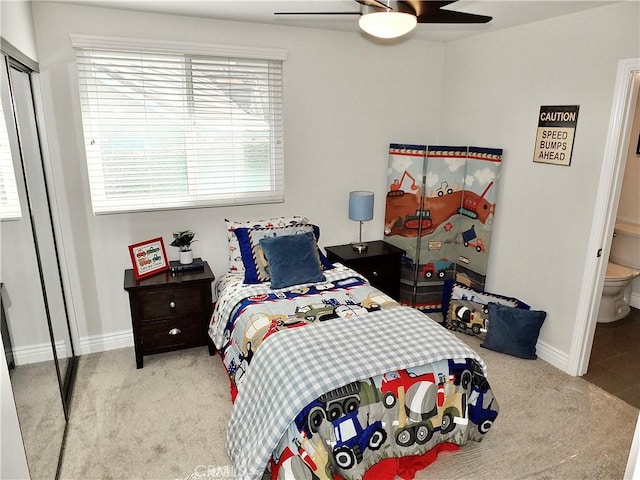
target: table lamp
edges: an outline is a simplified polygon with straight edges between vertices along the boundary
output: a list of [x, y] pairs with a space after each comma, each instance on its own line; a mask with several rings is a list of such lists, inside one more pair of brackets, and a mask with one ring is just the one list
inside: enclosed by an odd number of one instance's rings
[[362, 242], [362, 223], [373, 219], [374, 197], [374, 193], [369, 191], [352, 191], [349, 195], [349, 219], [361, 222], [360, 223], [359, 232], [359, 241], [356, 243], [352, 243], [352, 246], [355, 251], [362, 252], [367, 251], [367, 244]]

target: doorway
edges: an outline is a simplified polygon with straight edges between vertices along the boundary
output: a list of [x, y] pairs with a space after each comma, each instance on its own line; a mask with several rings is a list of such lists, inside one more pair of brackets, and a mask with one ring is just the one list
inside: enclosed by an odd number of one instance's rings
[[578, 376], [584, 375], [588, 368], [595, 331], [600, 299], [604, 284], [604, 277], [613, 234], [630, 136], [637, 96], [640, 88], [640, 58], [619, 60], [613, 100], [612, 108], [596, 200], [596, 208], [587, 251], [594, 255], [588, 258], [583, 278], [575, 329], [568, 361], [568, 373]]
[[[608, 323], [597, 323], [587, 372], [582, 378], [600, 387], [639, 409], [640, 407], [640, 338], [640, 278], [632, 283], [631, 312], [624, 318]], [[626, 155], [623, 162], [625, 164], [620, 197], [615, 217], [617, 221], [636, 226], [640, 220], [640, 165], [637, 151], [640, 132], [640, 94], [636, 89], [636, 100], [630, 120], [632, 127], [630, 140], [626, 145]]]

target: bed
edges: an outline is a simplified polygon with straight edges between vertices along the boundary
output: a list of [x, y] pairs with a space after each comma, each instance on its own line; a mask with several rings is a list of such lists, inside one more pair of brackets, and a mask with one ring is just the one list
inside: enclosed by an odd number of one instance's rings
[[[312, 226], [290, 228], [292, 220], [230, 227], [230, 271], [216, 283], [217, 300], [208, 330], [229, 375], [233, 407], [227, 434], [227, 447], [237, 478], [312, 479], [346, 479], [412, 477], [414, 472], [434, 461], [439, 452], [456, 450], [470, 441], [481, 441], [496, 419], [499, 409], [486, 377], [486, 365], [475, 352], [440, 324], [413, 308], [403, 306], [368, 283], [367, 279], [342, 264], [330, 265], [317, 247], [318, 227]], [[297, 260], [314, 266], [302, 276], [295, 272], [306, 269]], [[246, 229], [258, 231], [252, 239], [244, 234]], [[232, 235], [240, 239], [239, 246], [232, 243]], [[236, 262], [244, 256], [244, 270]], [[287, 270], [293, 260], [295, 273]], [[284, 272], [278, 269], [283, 256]], [[266, 271], [271, 277], [263, 281]]]

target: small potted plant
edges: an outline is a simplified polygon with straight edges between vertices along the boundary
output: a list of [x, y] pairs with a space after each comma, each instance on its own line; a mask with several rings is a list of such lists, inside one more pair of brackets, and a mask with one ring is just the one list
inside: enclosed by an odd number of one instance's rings
[[191, 245], [194, 241], [195, 233], [189, 230], [174, 232], [173, 235], [173, 240], [170, 245], [179, 248], [179, 260], [181, 264], [189, 264], [193, 262], [193, 253], [191, 249]]

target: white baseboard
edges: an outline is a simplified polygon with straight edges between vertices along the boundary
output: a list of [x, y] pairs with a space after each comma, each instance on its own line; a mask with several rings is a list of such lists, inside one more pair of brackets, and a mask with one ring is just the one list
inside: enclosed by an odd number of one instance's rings
[[95, 335], [80, 338], [80, 355], [95, 353], [134, 346], [132, 330], [124, 330], [104, 335]]
[[[124, 330], [108, 334], [88, 336], [80, 338], [79, 344], [80, 355], [95, 353], [134, 346], [132, 330]], [[18, 347], [14, 347], [12, 351], [14, 359], [15, 365], [23, 365], [48, 361], [53, 361], [53, 356], [50, 343], [46, 342], [44, 343]], [[57, 342], [56, 347], [58, 358], [66, 357], [66, 347], [64, 342]]]
[[536, 352], [539, 358], [547, 362], [566, 373], [568, 373], [568, 367], [569, 363], [567, 354], [539, 340], [536, 346]]
[[[13, 358], [16, 365], [24, 365], [54, 360], [50, 342], [43, 343], [18, 347], [14, 347], [12, 350]], [[56, 351], [58, 358], [63, 358], [67, 356], [67, 350], [64, 342], [56, 342]]]
[[53, 356], [50, 342], [20, 347], [14, 347], [12, 350], [14, 361], [16, 365], [23, 365], [48, 361], [53, 360]]
[[[95, 353], [134, 346], [132, 330], [124, 330], [108, 334], [88, 336], [80, 338], [79, 345], [80, 355]], [[15, 365], [23, 365], [53, 360], [53, 357], [50, 343], [41, 343], [32, 345], [12, 348]], [[66, 356], [66, 348], [64, 342], [58, 342], [56, 346], [58, 358], [62, 358]]]

